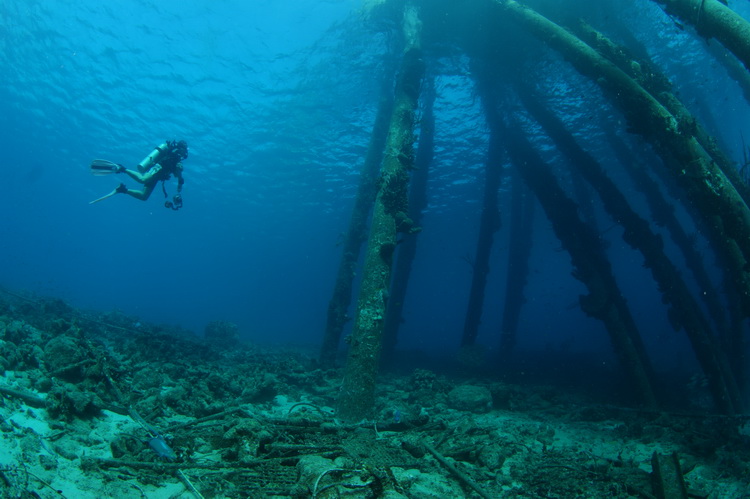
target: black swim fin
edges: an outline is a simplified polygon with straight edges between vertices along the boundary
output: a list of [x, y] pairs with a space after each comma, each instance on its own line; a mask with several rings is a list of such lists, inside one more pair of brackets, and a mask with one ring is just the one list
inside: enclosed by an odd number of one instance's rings
[[123, 166], [106, 160], [100, 159], [96, 159], [91, 162], [90, 169], [92, 174], [97, 176], [106, 175], [119, 172], [125, 169]]

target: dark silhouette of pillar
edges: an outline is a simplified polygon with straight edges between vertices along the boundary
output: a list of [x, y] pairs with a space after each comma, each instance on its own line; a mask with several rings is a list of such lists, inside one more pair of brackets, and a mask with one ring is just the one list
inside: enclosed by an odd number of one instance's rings
[[495, 130], [491, 129], [490, 133], [488, 157], [485, 168], [485, 186], [478, 238], [472, 268], [472, 279], [461, 344], [462, 347], [472, 346], [475, 342], [481, 320], [482, 311], [484, 302], [486, 281], [490, 270], [489, 260], [492, 247], [494, 234], [502, 226], [498, 206], [498, 194], [501, 178], [503, 149], [501, 139], [497, 134]]
[[345, 421], [358, 421], [370, 417], [374, 404], [375, 387], [382, 342], [383, 326], [389, 294], [393, 255], [397, 242], [397, 234], [411, 231], [412, 223], [407, 214], [409, 173], [414, 163], [413, 151], [415, 116], [424, 69], [419, 41], [421, 26], [416, 7], [408, 3], [404, 10], [404, 31], [406, 47], [394, 93], [395, 97], [378, 191], [374, 206], [363, 273], [363, 278], [358, 300], [355, 324], [351, 338], [342, 387], [338, 401], [337, 416]]
[[529, 264], [532, 247], [533, 224], [535, 200], [526, 187], [517, 171], [511, 174], [512, 184], [510, 220], [509, 248], [506, 275], [506, 285], [500, 336], [500, 344], [501, 362], [508, 359], [516, 345], [518, 324], [522, 307], [525, 302], [524, 289], [527, 283]]
[[[500, 361], [503, 365], [508, 359], [516, 343], [516, 336], [521, 309], [525, 300], [523, 293], [528, 273], [528, 265], [532, 244], [532, 228], [534, 200], [516, 169], [508, 169], [508, 176], [512, 185], [510, 216], [509, 250], [506, 271], [506, 289], [500, 334]], [[505, 148], [503, 128], [499, 126], [497, 114], [498, 98], [495, 87], [497, 83], [490, 73], [474, 60], [474, 75], [477, 81], [478, 92], [482, 98], [482, 104], [490, 131], [490, 157], [496, 156], [498, 164], [502, 154], [496, 149], [501, 147]], [[580, 188], [578, 195], [589, 188], [579, 181], [576, 186]], [[497, 196], [497, 188], [494, 188], [494, 195]], [[498, 187], [500, 179], [498, 175]]]

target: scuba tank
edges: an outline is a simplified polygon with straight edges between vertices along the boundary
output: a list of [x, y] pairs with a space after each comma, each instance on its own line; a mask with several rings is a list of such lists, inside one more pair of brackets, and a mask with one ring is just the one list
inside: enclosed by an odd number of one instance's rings
[[158, 146], [147, 156], [140, 162], [137, 166], [138, 171], [143, 174], [156, 164], [159, 157], [162, 153], [168, 150], [169, 145], [165, 142]]

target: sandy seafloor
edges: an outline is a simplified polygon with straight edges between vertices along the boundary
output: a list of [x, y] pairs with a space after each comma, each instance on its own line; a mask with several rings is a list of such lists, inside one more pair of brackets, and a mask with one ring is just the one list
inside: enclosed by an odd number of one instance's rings
[[654, 452], [667, 459], [675, 452], [690, 497], [723, 498], [750, 497], [750, 417], [713, 415], [692, 411], [649, 411], [603, 403], [581, 392], [548, 385], [520, 385], [473, 373], [444, 374], [424, 367], [382, 374], [374, 419], [351, 425], [337, 420], [333, 413], [343, 370], [319, 368], [313, 349], [289, 348], [264, 349], [238, 341], [232, 323], [215, 323], [207, 338], [173, 327], [146, 324], [117, 312], [99, 313], [76, 310], [59, 300], [4, 290], [0, 295], [0, 415], [0, 498], [23, 498], [334, 497], [438, 498], [457, 497], [510, 497], [527, 498], [660, 497], [652, 485]]

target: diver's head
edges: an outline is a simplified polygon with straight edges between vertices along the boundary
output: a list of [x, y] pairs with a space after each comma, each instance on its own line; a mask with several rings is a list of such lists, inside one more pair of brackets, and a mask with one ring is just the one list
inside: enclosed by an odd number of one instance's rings
[[179, 160], [185, 160], [188, 156], [188, 146], [186, 141], [182, 140], [178, 142], [174, 141], [168, 142], [168, 145], [172, 153], [177, 155], [179, 158]]
[[186, 159], [188, 156], [188, 146], [186, 141], [182, 140], [176, 144], [176, 150], [182, 160]]

